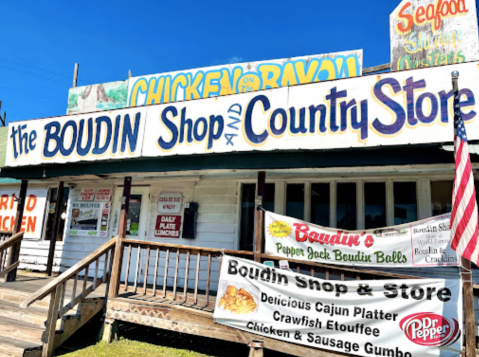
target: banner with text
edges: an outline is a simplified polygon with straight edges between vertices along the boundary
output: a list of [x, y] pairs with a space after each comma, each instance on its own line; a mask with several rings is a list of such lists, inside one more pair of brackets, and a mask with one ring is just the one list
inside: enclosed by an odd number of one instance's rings
[[220, 97], [87, 114], [10, 123], [7, 149], [6, 166], [14, 166], [162, 156], [264, 151], [324, 150], [453, 142], [453, 96], [450, 73], [457, 69], [460, 73], [460, 108], [471, 140], [479, 140], [479, 121], [477, 121], [476, 98], [479, 94], [479, 73], [476, 62], [447, 66], [359, 77], [251, 92]]
[[376, 267], [384, 266], [389, 268], [406, 267], [460, 266], [460, 261], [456, 253], [450, 246], [450, 213], [415, 222], [395, 226], [359, 231], [348, 231], [322, 227], [293, 218], [265, 211], [265, 253], [274, 256], [316, 262], [346, 265], [356, 265]]
[[[37, 239], [42, 238], [42, 232], [48, 189], [28, 189], [27, 191], [23, 217], [22, 220], [21, 231], [25, 232], [24, 238], [28, 238]], [[0, 230], [12, 232], [14, 227], [17, 208], [17, 200], [20, 190], [15, 188], [5, 188], [0, 191]]]
[[274, 269], [258, 263], [225, 255], [223, 259], [214, 316], [215, 322], [256, 334], [293, 343], [360, 356], [395, 356], [408, 357], [431, 356], [459, 356], [461, 352], [463, 319], [461, 282], [459, 278], [454, 280], [434, 279], [407, 280], [335, 281], [324, 280], [288, 271]]
[[263, 61], [230, 64], [172, 72], [129, 78], [128, 106], [132, 107], [153, 104], [158, 104], [212, 97], [249, 92], [266, 89], [344, 78], [360, 76], [362, 72], [362, 50], [351, 51]]

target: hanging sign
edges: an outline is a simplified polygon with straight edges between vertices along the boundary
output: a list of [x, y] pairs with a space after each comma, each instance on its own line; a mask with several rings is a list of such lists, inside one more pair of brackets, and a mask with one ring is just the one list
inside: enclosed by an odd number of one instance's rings
[[214, 315], [215, 322], [267, 337], [284, 341], [357, 356], [385, 356], [418, 357], [428, 356], [455, 357], [461, 355], [463, 322], [462, 299], [461, 279], [447, 280], [442, 279], [349, 281], [334, 281], [324, 280], [289, 271], [276, 269], [250, 261], [225, 255], [223, 259]]
[[80, 199], [83, 201], [93, 201], [95, 197], [96, 189], [90, 188], [82, 188], [80, 192]]
[[403, 0], [390, 15], [391, 63], [391, 70], [394, 71], [475, 61], [479, 59], [479, 45], [476, 6], [475, 0]]
[[95, 201], [110, 201], [112, 193], [112, 188], [98, 188], [95, 195]]
[[158, 198], [158, 203], [157, 207], [158, 213], [179, 213], [181, 212], [183, 193], [161, 192]]
[[[24, 238], [33, 238], [40, 239], [42, 236], [42, 232], [46, 203], [47, 189], [29, 189], [27, 192], [25, 204], [24, 213], [22, 220], [21, 231], [25, 232]], [[17, 203], [16, 199], [19, 195], [19, 189], [2, 189], [0, 192], [0, 230], [12, 232], [14, 227], [17, 208]]]
[[[9, 124], [6, 166], [16, 166], [146, 157], [184, 156], [206, 154], [308, 150], [326, 150], [453, 142], [453, 99], [451, 71], [459, 71], [460, 101], [459, 106], [469, 134], [468, 140], [479, 140], [479, 122], [477, 118], [476, 98], [479, 94], [479, 62], [456, 65], [391, 73], [307, 84], [169, 104], [164, 104], [81, 115], [16, 122]], [[236, 166], [232, 159], [230, 166]]]
[[450, 214], [446, 214], [415, 222], [390, 227], [359, 231], [348, 231], [323, 227], [285, 216], [265, 211], [265, 253], [270, 255], [307, 261], [345, 265], [351, 265], [394, 268], [407, 267], [460, 266], [460, 261], [456, 253], [450, 246], [450, 232], [449, 228]]
[[75, 202], [71, 204], [71, 213], [70, 215], [71, 219], [68, 233], [69, 235], [90, 236], [100, 236], [102, 237], [107, 236], [108, 230], [108, 226], [111, 204], [108, 202]]
[[131, 107], [152, 104], [157, 104], [228, 95], [256, 91], [271, 88], [277, 88], [286, 86], [359, 76], [362, 74], [362, 50], [324, 54], [255, 62], [239, 63], [158, 74], [129, 78], [128, 105]]
[[155, 237], [164, 238], [180, 238], [182, 216], [178, 215], [158, 215], [156, 220], [155, 229]]

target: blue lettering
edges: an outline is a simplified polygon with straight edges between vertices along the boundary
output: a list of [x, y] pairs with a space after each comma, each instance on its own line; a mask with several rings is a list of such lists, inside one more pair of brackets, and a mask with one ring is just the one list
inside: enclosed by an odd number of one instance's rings
[[402, 106], [398, 103], [394, 101], [382, 92], [382, 87], [388, 84], [392, 88], [394, 93], [397, 93], [401, 91], [401, 87], [399, 83], [396, 79], [392, 78], [386, 78], [377, 82], [374, 87], [373, 92], [375, 97], [382, 103], [393, 111], [395, 115], [395, 119], [394, 123], [390, 124], [382, 124], [378, 118], [373, 121], [372, 125], [375, 130], [381, 134], [388, 135], [393, 135], [399, 132], [403, 127], [405, 123], [406, 118], [406, 114]]
[[249, 103], [245, 113], [244, 124], [244, 128], [247, 140], [248, 140], [253, 144], [260, 144], [264, 142], [267, 138], [269, 134], [266, 129], [260, 134], [255, 134], [252, 127], [252, 115], [254, 106], [258, 101], [262, 102], [263, 106], [263, 111], [266, 111], [270, 109], [270, 103], [268, 99], [265, 95], [258, 95], [252, 99]]
[[[112, 123], [110, 118], [106, 116], [102, 116], [95, 119], [96, 129], [95, 144], [91, 154], [96, 155], [103, 155], [107, 151], [111, 141], [112, 133]], [[104, 144], [100, 148], [101, 135], [103, 128], [103, 123], [107, 124], [106, 125], [105, 140]]]
[[139, 111], [135, 116], [135, 121], [134, 128], [132, 128], [129, 114], [126, 114], [124, 118], [123, 132], [122, 135], [120, 153], [123, 154], [126, 150], [127, 142], [130, 153], [135, 153], [138, 139], [138, 138], [141, 114]]
[[[221, 138], [224, 128], [224, 121], [223, 117], [219, 115], [217, 116], [211, 115], [209, 119], [210, 119], [210, 123], [208, 137], [208, 144], [207, 149], [211, 149], [215, 140], [219, 140]], [[215, 131], [216, 123], [217, 124], [217, 128]]]
[[[269, 126], [273, 135], [278, 136], [283, 135], [287, 127], [288, 120], [286, 111], [282, 108], [278, 108], [273, 111], [273, 112], [270, 118]], [[276, 118], [279, 114], [281, 117], [281, 127], [278, 129], [276, 126]]]
[[[45, 125], [44, 129], [45, 133], [45, 140], [43, 150], [43, 156], [46, 158], [51, 158], [55, 157], [60, 149], [61, 144], [61, 140], [59, 134], [61, 126], [59, 122], [55, 121], [49, 123]], [[52, 150], [49, 149], [51, 140], [53, 141], [55, 146]]]
[[[438, 113], [438, 102], [436, 96], [431, 93], [422, 93], [418, 98], [416, 104], [416, 108], [417, 118], [421, 123], [426, 124], [432, 123], [436, 118]], [[429, 115], [430, 116], [425, 116], [423, 110], [423, 103], [426, 98], [430, 99], [431, 107], [431, 111]]]
[[78, 137], [79, 139], [77, 143], [77, 149], [76, 147], [77, 154], [81, 157], [86, 157], [90, 151], [93, 140], [93, 120], [94, 119], [90, 118], [87, 123], [87, 132], [88, 138], [85, 147], [82, 147], [83, 138], [84, 134], [85, 121], [84, 119], [80, 120], [79, 124]]
[[161, 115], [161, 119], [163, 123], [168, 129], [171, 133], [172, 137], [170, 141], [165, 141], [161, 135], [158, 141], [158, 145], [164, 150], [171, 150], [175, 146], [178, 139], [178, 132], [177, 128], [174, 123], [167, 118], [167, 116], [170, 112], [172, 114], [174, 119], [178, 114], [177, 109], [173, 106], [167, 106], [163, 111]]

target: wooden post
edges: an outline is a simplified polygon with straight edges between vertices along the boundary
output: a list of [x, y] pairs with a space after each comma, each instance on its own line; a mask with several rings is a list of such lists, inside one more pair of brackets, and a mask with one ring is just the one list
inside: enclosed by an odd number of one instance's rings
[[56, 239], [61, 217], [61, 207], [63, 199], [64, 186], [64, 182], [60, 181], [58, 185], [55, 210], [53, 219], [52, 232], [50, 237], [49, 250], [47, 262], [47, 275], [51, 277], [53, 266], [54, 256], [56, 244]]
[[131, 70], [129, 70], [128, 73], [128, 78], [131, 78], [132, 76]]
[[248, 345], [250, 348], [249, 357], [263, 357], [264, 342], [265, 341], [257, 339], [259, 340], [254, 340], [249, 343]]
[[476, 357], [476, 347], [475, 324], [474, 304], [473, 289], [472, 279], [471, 262], [465, 258], [461, 258], [462, 262], [463, 295], [464, 301], [464, 307], [465, 327], [466, 357]]
[[[13, 235], [20, 232], [21, 230], [23, 216], [25, 204], [28, 181], [22, 179], [21, 184], [20, 192], [17, 203], [17, 208], [13, 230]], [[21, 241], [11, 247], [8, 259], [8, 266], [15, 264], [19, 259], [21, 245]], [[16, 280], [17, 269], [15, 269], [8, 274], [6, 280], [8, 282], [12, 282]]]
[[42, 357], [48, 357], [52, 356], [54, 348], [55, 340], [55, 333], [59, 310], [60, 304], [61, 295], [62, 295], [63, 284], [59, 284], [55, 290], [50, 294], [50, 303], [49, 307], [47, 320], [46, 325], [45, 338], [42, 351]]
[[263, 207], [264, 203], [265, 187], [265, 180], [266, 176], [264, 171], [258, 172], [257, 187], [257, 191], [256, 204], [257, 208], [256, 215], [255, 240], [254, 249], [254, 262], [260, 262], [261, 258], [260, 256], [263, 252], [263, 238], [264, 214], [263, 210], [259, 208], [259, 206]]
[[124, 177], [124, 183], [123, 192], [121, 206], [120, 218], [118, 235], [115, 246], [114, 257], [111, 275], [109, 291], [109, 298], [116, 298], [118, 295], [120, 285], [121, 273], [121, 265], [123, 257], [123, 240], [126, 236], [126, 232], [131, 189], [131, 177]]
[[79, 68], [79, 64], [77, 63], [75, 63], [74, 73], [73, 82], [73, 87], [74, 89], [77, 85], [78, 73]]

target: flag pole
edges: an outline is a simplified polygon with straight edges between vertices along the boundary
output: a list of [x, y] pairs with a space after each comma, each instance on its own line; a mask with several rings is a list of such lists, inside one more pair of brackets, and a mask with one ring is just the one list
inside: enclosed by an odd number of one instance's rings
[[[474, 309], [472, 276], [471, 265], [471, 261], [462, 257], [461, 258], [461, 274], [463, 286], [463, 290], [465, 326], [466, 357], [475, 357], [476, 355], [475, 319]], [[452, 71], [452, 81], [454, 101], [454, 117], [460, 115], [458, 81], [459, 75], [459, 71]]]

